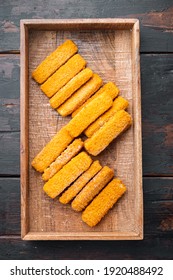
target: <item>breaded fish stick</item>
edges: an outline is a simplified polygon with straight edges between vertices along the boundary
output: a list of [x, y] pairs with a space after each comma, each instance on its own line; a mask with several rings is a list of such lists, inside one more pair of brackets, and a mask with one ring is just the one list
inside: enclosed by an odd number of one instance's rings
[[49, 100], [50, 104], [53, 108], [57, 108], [64, 102], [77, 90], [91, 78], [93, 74], [92, 70], [88, 68], [86, 68], [80, 72], [73, 78], [63, 87]]
[[85, 132], [84, 132], [87, 137], [91, 137], [94, 133], [108, 121], [117, 111], [122, 110], [127, 108], [129, 104], [127, 100], [120, 96], [114, 100], [113, 105], [111, 108], [102, 115], [86, 129]]
[[67, 40], [62, 44], [53, 52], [43, 60], [33, 72], [32, 75], [33, 78], [40, 84], [46, 81], [48, 77], [49, 77], [61, 66], [72, 56], [76, 53], [78, 49], [76, 45], [71, 40]]
[[101, 169], [101, 170], [81, 191], [76, 197], [73, 201], [71, 205], [74, 211], [82, 211], [90, 202], [104, 187], [109, 181], [113, 178], [114, 174], [113, 170], [106, 166]]
[[113, 82], [109, 82], [102, 87], [93, 95], [84, 103], [72, 113], [72, 117], [73, 117], [84, 107], [91, 101], [100, 94], [106, 91], [109, 95], [110, 93], [111, 98], [113, 99], [118, 95], [119, 91], [119, 90], [116, 85]]
[[69, 132], [72, 137], [76, 137], [80, 135], [86, 128], [102, 114], [112, 106], [113, 102], [111, 97], [105, 92], [104, 92], [98, 96], [89, 103], [72, 119], [70, 121], [66, 126], [66, 128]]
[[86, 171], [70, 186], [62, 195], [59, 199], [60, 202], [64, 204], [66, 204], [70, 202], [81, 190], [96, 174], [100, 171], [102, 167], [99, 162], [98, 160], [96, 161], [94, 161], [87, 171]]
[[72, 57], [63, 65], [51, 76], [41, 85], [41, 90], [49, 97], [51, 97], [61, 88], [68, 82], [78, 73], [85, 67], [86, 63], [86, 61], [78, 54], [77, 54]]
[[89, 138], [84, 142], [84, 146], [87, 151], [91, 154], [95, 156], [97, 155], [105, 149], [113, 140], [130, 126], [132, 122], [132, 118], [131, 117], [126, 111], [122, 110], [120, 110], [114, 115], [97, 131]]
[[92, 78], [80, 88], [63, 104], [57, 109], [58, 113], [63, 116], [66, 116], [70, 114], [75, 110], [82, 104], [93, 94], [99, 89], [102, 84], [102, 80], [97, 74], [93, 74]]
[[92, 227], [99, 223], [100, 221], [114, 205], [120, 197], [124, 194], [126, 190], [126, 186], [118, 179], [113, 179], [87, 207], [82, 214], [82, 220], [91, 227]]
[[42, 172], [54, 161], [57, 157], [58, 156], [63, 152], [73, 139], [70, 135], [66, 129], [62, 128], [51, 140], [42, 150], [33, 160], [32, 163], [32, 165], [37, 171]]
[[68, 162], [82, 149], [83, 145], [83, 141], [79, 138], [79, 139], [74, 140], [62, 153], [53, 163], [51, 163], [50, 167], [49, 167], [45, 169], [43, 174], [42, 177], [44, 181], [47, 181], [52, 177]]
[[78, 155], [71, 159], [71, 161], [69, 162], [59, 171], [47, 182], [45, 184], [43, 188], [44, 192], [45, 191], [49, 197], [54, 198], [60, 194], [62, 192], [78, 177], [85, 171], [88, 169], [92, 162], [92, 160], [90, 156], [86, 153], [82, 152], [78, 154]]

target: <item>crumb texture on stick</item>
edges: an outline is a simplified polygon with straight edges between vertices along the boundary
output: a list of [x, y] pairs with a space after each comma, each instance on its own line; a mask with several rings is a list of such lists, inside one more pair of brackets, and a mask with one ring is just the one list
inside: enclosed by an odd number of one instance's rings
[[49, 197], [54, 198], [60, 194], [72, 183], [85, 171], [88, 169], [92, 162], [92, 160], [90, 156], [85, 152], [82, 152], [78, 154], [78, 155], [71, 159], [71, 161], [69, 162], [48, 181], [44, 185], [43, 189]]
[[47, 80], [50, 76], [72, 56], [78, 51], [78, 49], [74, 42], [70, 40], [66, 40], [64, 43], [57, 47], [57, 49], [44, 59], [33, 72], [32, 75], [33, 78], [40, 84], [41, 84]]
[[82, 219], [85, 223], [91, 227], [92, 227], [96, 226], [107, 213], [114, 205], [120, 197], [124, 194], [126, 190], [126, 186], [120, 180], [116, 178], [111, 181], [98, 195], [87, 207], [83, 212], [82, 215]]

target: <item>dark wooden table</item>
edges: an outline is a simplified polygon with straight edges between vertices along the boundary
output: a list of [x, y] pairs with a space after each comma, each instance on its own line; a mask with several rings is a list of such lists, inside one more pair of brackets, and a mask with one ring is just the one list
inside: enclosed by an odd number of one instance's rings
[[[26, 1], [18, 0], [14, 1], [8, 0], [4, 1], [0, 0], [0, 259], [133, 259], [173, 259], [173, 0], [167, 0], [106, 0], [72, 0], [58, 0]], [[20, 57], [19, 39], [20, 35], [19, 24], [21, 18], [103, 18], [116, 17], [136, 18], [140, 19], [141, 35], [141, 73], [142, 95], [142, 118], [143, 140], [143, 179], [144, 201], [144, 241], [57, 241], [23, 242], [20, 237], [20, 190], [19, 133], [20, 129], [19, 122], [19, 101], [20, 91], [19, 87]]]

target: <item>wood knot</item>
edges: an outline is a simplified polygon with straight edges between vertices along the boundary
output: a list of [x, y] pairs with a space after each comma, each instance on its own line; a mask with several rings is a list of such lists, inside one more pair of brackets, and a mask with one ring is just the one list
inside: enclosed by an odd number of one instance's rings
[[159, 229], [161, 229], [163, 231], [172, 231], [173, 229], [173, 217], [169, 217], [161, 221], [161, 223], [159, 227]]

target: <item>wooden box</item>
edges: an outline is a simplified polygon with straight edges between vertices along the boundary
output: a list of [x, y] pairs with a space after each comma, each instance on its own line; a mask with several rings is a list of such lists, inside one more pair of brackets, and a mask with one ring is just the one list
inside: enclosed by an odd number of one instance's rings
[[[142, 174], [141, 131], [141, 111], [140, 78], [139, 35], [139, 22], [135, 19], [65, 19], [63, 20], [21, 20], [21, 27], [21, 150], [21, 235], [24, 240], [109, 240], [143, 239], [143, 207]], [[90, 68], [101, 76], [104, 82], [112, 81], [116, 83], [120, 90], [120, 94], [129, 100], [130, 105], [128, 109], [133, 118], [133, 125], [127, 132], [111, 143], [107, 149], [99, 155], [100, 162], [114, 169], [115, 173], [126, 185], [128, 190], [125, 194], [96, 227], [91, 228], [82, 222], [81, 213], [77, 213], [72, 210], [70, 205], [61, 205], [57, 199], [51, 200], [43, 191], [43, 182], [40, 174], [31, 167], [31, 162], [34, 157], [62, 126], [68, 122], [70, 118], [63, 118], [54, 110], [50, 107], [48, 99], [41, 91], [39, 86], [31, 77], [31, 73], [42, 60], [60, 44], [66, 39], [72, 39], [78, 46], [79, 52], [86, 60]]]

